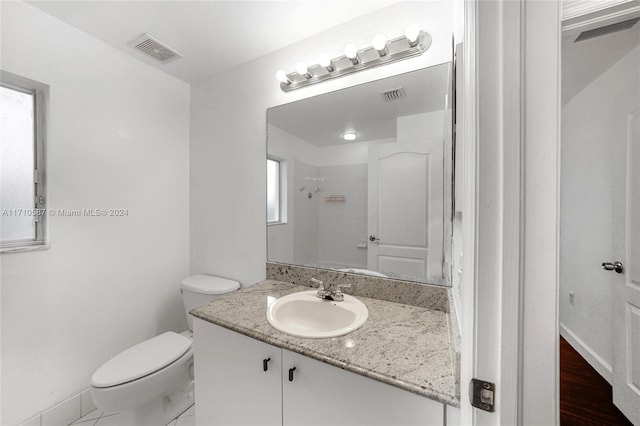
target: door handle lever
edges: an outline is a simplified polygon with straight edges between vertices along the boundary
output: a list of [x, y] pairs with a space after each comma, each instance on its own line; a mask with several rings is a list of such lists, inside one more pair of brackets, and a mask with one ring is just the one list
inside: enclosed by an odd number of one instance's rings
[[619, 261], [614, 261], [616, 262], [603, 262], [602, 265], [602, 269], [609, 271], [614, 271], [617, 273], [622, 273], [624, 270], [623, 264]]

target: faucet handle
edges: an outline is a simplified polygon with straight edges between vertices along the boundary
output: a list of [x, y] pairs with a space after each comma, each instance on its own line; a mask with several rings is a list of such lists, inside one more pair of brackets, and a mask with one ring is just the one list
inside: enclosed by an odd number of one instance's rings
[[342, 293], [342, 288], [349, 289], [353, 286], [350, 284], [337, 284], [335, 287], [337, 288], [336, 293]]
[[311, 282], [318, 285], [317, 289], [316, 296], [322, 299], [323, 299], [332, 292], [325, 290], [325, 289], [322, 281], [314, 278], [311, 278]]
[[335, 284], [336, 290], [332, 293], [332, 297], [334, 301], [341, 302], [344, 300], [344, 294], [341, 289], [344, 288], [351, 288], [351, 284]]
[[310, 280], [313, 283], [318, 285], [318, 289], [320, 290], [324, 290], [324, 288], [323, 281], [317, 279], [312, 277]]

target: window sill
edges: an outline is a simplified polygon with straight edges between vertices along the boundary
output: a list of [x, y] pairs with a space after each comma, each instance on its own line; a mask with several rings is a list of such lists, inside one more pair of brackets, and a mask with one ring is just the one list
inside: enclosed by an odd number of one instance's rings
[[35, 251], [44, 250], [48, 250], [50, 247], [50, 245], [46, 243], [41, 243], [37, 244], [27, 245], [11, 247], [6, 247], [0, 248], [0, 254], [5, 254], [18, 253]]
[[272, 226], [285, 225], [289, 224], [286, 222], [269, 222], [268, 221], [267, 226]]

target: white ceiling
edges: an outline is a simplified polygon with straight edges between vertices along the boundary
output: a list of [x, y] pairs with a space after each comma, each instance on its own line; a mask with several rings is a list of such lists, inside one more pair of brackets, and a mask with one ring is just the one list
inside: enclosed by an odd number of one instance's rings
[[[398, 2], [398, 0], [350, 1], [191, 1], [38, 1], [30, 0], [30, 4], [79, 29], [121, 50], [186, 82], [192, 82], [201, 77], [214, 75], [237, 66], [370, 12]], [[126, 44], [144, 33], [148, 33], [183, 55], [183, 58], [167, 64], [161, 64], [139, 53]]]
[[[449, 86], [450, 64], [443, 64], [383, 79], [282, 105], [268, 110], [268, 122], [316, 146], [326, 146], [346, 143], [341, 136], [348, 131], [355, 131], [359, 136], [354, 142], [359, 142], [391, 138], [396, 138], [396, 125], [398, 117], [445, 109], [445, 97]], [[380, 92], [400, 87], [404, 87], [406, 94], [406, 98], [386, 103], [382, 99]]]

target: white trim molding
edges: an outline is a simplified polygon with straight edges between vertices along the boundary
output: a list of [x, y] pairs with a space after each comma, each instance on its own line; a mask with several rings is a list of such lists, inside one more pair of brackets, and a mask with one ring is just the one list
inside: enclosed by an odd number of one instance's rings
[[[461, 394], [468, 392], [469, 376], [496, 383], [497, 387], [495, 413], [473, 409], [468, 416], [465, 397], [461, 399], [463, 424], [499, 425], [504, 424], [558, 424], [558, 309], [557, 305], [560, 105], [560, 2], [499, 2], [475, 0], [466, 7], [472, 12], [466, 14], [465, 32], [474, 32], [469, 45], [471, 53], [464, 70], [465, 156], [474, 162], [475, 182], [465, 180], [465, 202], [472, 202], [475, 210], [465, 216], [476, 220], [473, 226], [465, 221], [465, 245], [474, 257], [465, 254], [463, 290], [471, 296], [464, 305], [462, 336]], [[475, 237], [470, 244], [467, 235]]]
[[476, 170], [477, 154], [478, 101], [477, 96], [477, 42], [476, 38], [477, 8], [477, 1], [465, 1], [464, 6], [464, 24], [462, 60], [462, 84], [457, 89], [457, 104], [461, 111], [461, 115], [458, 140], [463, 142], [462, 155], [462, 210], [464, 215], [462, 223], [463, 245], [463, 257], [460, 287], [460, 295], [463, 302], [460, 314], [461, 342], [460, 377], [460, 425], [476, 425], [475, 410], [471, 407], [467, 387], [471, 380], [476, 374], [476, 343], [477, 337], [476, 328], [477, 322], [475, 313], [476, 297], [476, 250], [477, 236], [476, 232], [477, 220], [477, 174]]
[[562, 3], [562, 20], [564, 21], [568, 20], [589, 14], [602, 11], [602, 10], [628, 3], [633, 3], [633, 0], [564, 0]]
[[561, 112], [561, 19], [560, 2], [529, 1], [525, 3], [524, 94], [524, 223], [524, 276], [522, 314], [522, 403], [521, 424], [559, 424], [559, 338], [558, 319], [559, 247], [560, 124]]
[[567, 12], [564, 11], [567, 1], [563, 2], [563, 8], [562, 31], [566, 34], [573, 34], [611, 24], [640, 16], [640, 4], [638, 1], [626, 0], [599, 0], [597, 1], [578, 1], [574, 3], [580, 3]]
[[599, 356], [593, 349], [562, 323], [560, 323], [560, 334], [584, 359], [604, 378], [611, 384], [612, 380], [612, 366]]

